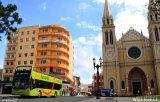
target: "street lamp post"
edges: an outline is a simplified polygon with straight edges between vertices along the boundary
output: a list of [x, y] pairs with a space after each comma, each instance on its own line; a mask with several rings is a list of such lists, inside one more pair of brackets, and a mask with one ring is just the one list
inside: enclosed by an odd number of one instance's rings
[[96, 66], [96, 59], [94, 57], [93, 60], [94, 69], [97, 68], [97, 92], [96, 99], [100, 99], [99, 94], [100, 90], [99, 92], [99, 69], [102, 65], [102, 58], [99, 59], [100, 64], [99, 65], [97, 64]]

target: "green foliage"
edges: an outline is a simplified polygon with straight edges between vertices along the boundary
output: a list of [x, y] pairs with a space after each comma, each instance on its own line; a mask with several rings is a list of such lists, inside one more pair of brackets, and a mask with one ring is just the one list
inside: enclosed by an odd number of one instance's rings
[[156, 13], [156, 14], [160, 15], [160, 0], [154, 0], [156, 1], [152, 1], [149, 6], [149, 9]]
[[[16, 5], [8, 4], [5, 8], [5, 5], [4, 7], [1, 1], [0, 2], [0, 35], [1, 33], [5, 33], [5, 36], [6, 34], [8, 40], [10, 40], [10, 32], [16, 32], [17, 30], [16, 26], [15, 28], [14, 25], [15, 23], [20, 24], [22, 23], [22, 18], [19, 18], [19, 13], [16, 12], [17, 8], [17, 7]], [[0, 36], [0, 40], [1, 42], [1, 38]]]

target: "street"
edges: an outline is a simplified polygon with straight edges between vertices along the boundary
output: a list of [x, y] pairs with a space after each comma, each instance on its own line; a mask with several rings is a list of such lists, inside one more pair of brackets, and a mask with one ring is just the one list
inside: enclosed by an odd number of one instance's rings
[[91, 97], [86, 96], [64, 96], [66, 97], [62, 96], [60, 97], [55, 97], [57, 98], [51, 97], [44, 97], [40, 98], [34, 97], [22, 97], [18, 98], [14, 97], [16, 98], [10, 97], [4, 97], [0, 100], [3, 100], [0, 102], [80, 102], [86, 100], [88, 100], [94, 97], [90, 96]]

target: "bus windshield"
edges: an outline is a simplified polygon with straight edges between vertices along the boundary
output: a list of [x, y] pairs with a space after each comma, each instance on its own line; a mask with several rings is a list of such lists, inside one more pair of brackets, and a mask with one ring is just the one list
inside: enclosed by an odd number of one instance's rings
[[13, 88], [16, 89], [25, 89], [29, 87], [29, 81], [31, 73], [31, 71], [16, 71], [13, 79]]
[[18, 77], [14, 77], [13, 84], [13, 88], [18, 89], [27, 89], [29, 86], [29, 78], [25, 76], [20, 76]]

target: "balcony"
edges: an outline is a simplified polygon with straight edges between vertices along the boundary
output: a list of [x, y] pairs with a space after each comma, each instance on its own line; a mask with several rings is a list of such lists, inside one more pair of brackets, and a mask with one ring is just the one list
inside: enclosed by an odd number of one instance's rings
[[54, 32], [55, 37], [56, 36], [60, 36], [64, 38], [69, 42], [69, 36], [68, 38], [67, 34], [60, 32]]
[[62, 43], [66, 45], [68, 45], [66, 41], [60, 40], [52, 40], [52, 42], [57, 42]]
[[11, 57], [13, 58], [5, 58], [5, 61], [11, 61], [16, 60], [16, 57]]
[[10, 68], [14, 69], [15, 67], [15, 65], [4, 65], [4, 67], [5, 69]]
[[7, 50], [6, 53], [15, 53], [17, 51], [15, 50]]
[[68, 50], [64, 48], [60, 48], [54, 47], [56, 48], [37, 48], [38, 51], [51, 51], [49, 50], [54, 51], [56, 51], [66, 53], [68, 55], [69, 55], [69, 51], [66, 51]]
[[11, 36], [11, 39], [17, 39], [18, 37], [18, 35], [13, 35], [15, 36]]
[[42, 32], [37, 35], [39, 36], [49, 36], [53, 34], [52, 32], [43, 32], [45, 33]]
[[17, 42], [15, 43], [8, 43], [7, 46], [17, 46]]
[[39, 40], [38, 43], [43, 43], [50, 42], [50, 40], [48, 39], [44, 40]]
[[14, 76], [14, 73], [3, 73], [4, 76]]
[[58, 59], [63, 60], [69, 63], [69, 58], [68, 58], [64, 56], [55, 56], [49, 55], [51, 56], [37, 56], [37, 59]]

